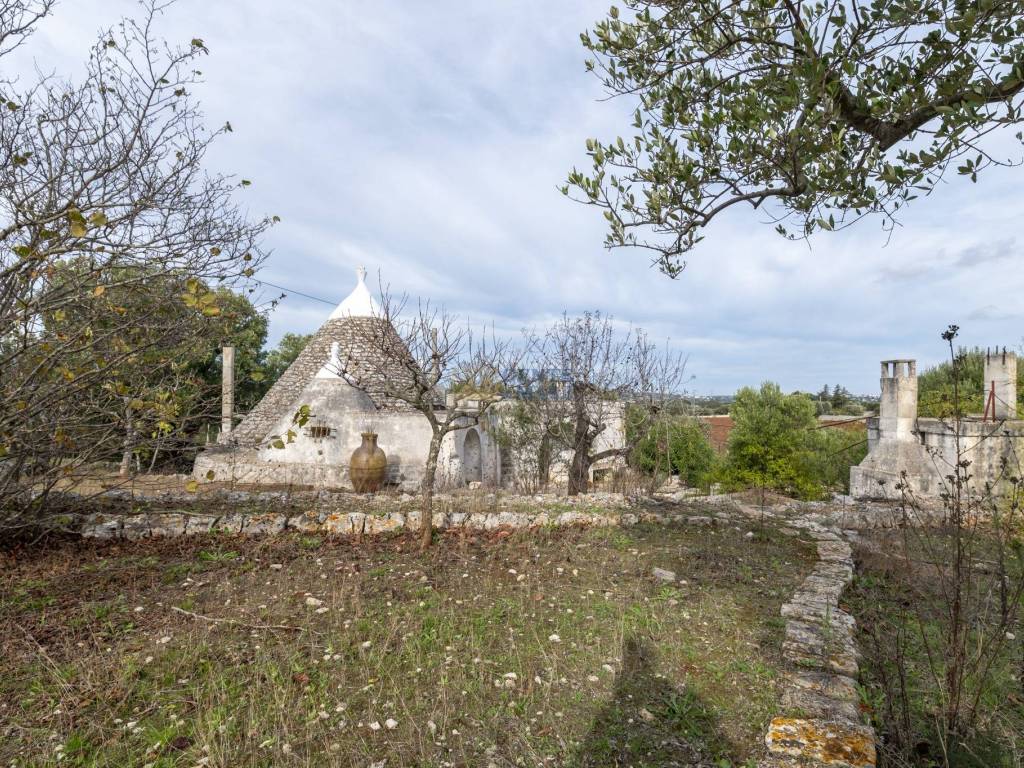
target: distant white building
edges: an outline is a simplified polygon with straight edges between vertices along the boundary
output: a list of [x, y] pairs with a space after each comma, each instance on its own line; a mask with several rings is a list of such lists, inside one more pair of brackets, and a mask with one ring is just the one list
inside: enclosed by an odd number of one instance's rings
[[[294, 485], [324, 488], [351, 488], [348, 476], [350, 455], [360, 445], [362, 432], [374, 431], [389, 463], [386, 484], [414, 490], [422, 480], [431, 434], [427, 419], [409, 404], [386, 396], [383, 376], [402, 376], [402, 370], [387, 371], [387, 361], [371, 341], [381, 332], [374, 324], [386, 323], [365, 283], [366, 270], [359, 268], [357, 284], [349, 296], [338, 305], [297, 358], [262, 399], [221, 444], [207, 448], [196, 458], [194, 478], [205, 481], [212, 470], [214, 480], [249, 484]], [[500, 450], [485, 424], [470, 426], [448, 434], [442, 446], [438, 480], [440, 485], [457, 485], [475, 482], [493, 485], [502, 484]], [[311, 418], [301, 429], [292, 423], [297, 410], [309, 405]], [[275, 440], [291, 431], [296, 433], [292, 442], [284, 441], [284, 447], [274, 447]], [[357, 375], [344, 377], [341, 369]]]
[[[348, 473], [351, 454], [361, 444], [361, 432], [377, 432], [379, 445], [388, 458], [387, 484], [414, 491], [422, 481], [432, 428], [422, 414], [407, 403], [387, 396], [383, 377], [403, 377], [402, 369], [387, 371], [388, 363], [372, 339], [380, 337], [380, 324], [385, 322], [365, 282], [366, 271], [359, 267], [357, 284], [348, 297], [333, 311], [302, 352], [251, 412], [218, 444], [201, 451], [194, 465], [194, 479], [237, 483], [351, 489]], [[512, 477], [511, 456], [504, 456], [496, 436], [495, 424], [508, 409], [495, 408], [476, 424], [470, 424], [447, 435], [442, 445], [437, 482], [440, 487], [455, 487], [475, 483], [490, 486], [508, 484]], [[622, 418], [614, 418], [598, 443], [603, 447], [623, 442]], [[309, 406], [311, 417], [304, 427], [294, 426], [293, 417], [302, 406]], [[283, 439], [290, 429], [297, 434], [291, 442]], [[439, 408], [453, 407], [451, 395]], [[608, 466], [607, 462], [594, 468], [598, 471]], [[556, 480], [560, 464], [553, 467]]]

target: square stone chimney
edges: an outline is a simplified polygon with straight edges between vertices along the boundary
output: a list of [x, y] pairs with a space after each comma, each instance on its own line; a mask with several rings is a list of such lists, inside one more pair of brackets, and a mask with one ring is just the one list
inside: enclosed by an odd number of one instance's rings
[[984, 381], [983, 402], [985, 406], [985, 416], [996, 420], [1017, 419], [1017, 394], [1016, 390], [1017, 372], [1017, 358], [1015, 352], [1008, 352], [1004, 346], [1001, 351], [997, 348], [993, 350], [986, 350], [984, 362]]
[[879, 440], [916, 441], [916, 426], [918, 399], [918, 384], [915, 360], [888, 360], [881, 362], [881, 391], [879, 411]]

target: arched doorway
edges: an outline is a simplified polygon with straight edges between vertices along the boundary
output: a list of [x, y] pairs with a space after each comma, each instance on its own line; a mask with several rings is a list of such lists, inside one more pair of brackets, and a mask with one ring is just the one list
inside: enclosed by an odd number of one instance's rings
[[469, 429], [464, 440], [462, 462], [464, 483], [481, 482], [482, 476], [482, 458], [481, 443], [478, 431], [474, 429]]

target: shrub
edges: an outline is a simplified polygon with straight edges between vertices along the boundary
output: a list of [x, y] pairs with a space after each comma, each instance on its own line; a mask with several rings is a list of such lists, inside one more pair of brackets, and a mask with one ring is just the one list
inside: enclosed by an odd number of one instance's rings
[[[948, 418], [953, 415], [954, 383], [953, 360], [949, 360], [923, 371], [918, 378], [919, 417]], [[959, 372], [960, 404], [963, 413], [982, 413], [984, 409], [984, 350], [976, 347], [970, 349], [962, 347], [957, 349], [955, 357]], [[1024, 366], [1019, 366], [1018, 371], [1017, 391], [1018, 395], [1018, 412], [1024, 411]]]
[[637, 441], [631, 457], [632, 467], [649, 474], [665, 473], [678, 475], [687, 486], [707, 489], [716, 458], [703, 424], [695, 420], [683, 417], [670, 417], [660, 420], [652, 426], [645, 436]]
[[809, 396], [799, 393], [785, 395], [777, 384], [766, 381], [759, 390], [744, 388], [738, 392], [731, 411], [735, 426], [730, 434], [726, 459], [717, 478], [729, 489], [762, 488], [806, 499], [822, 498], [832, 489], [848, 490], [850, 465], [858, 463], [866, 453], [866, 440], [862, 432], [818, 428], [815, 405]]
[[821, 487], [822, 492], [833, 489], [849, 493], [850, 468], [860, 463], [867, 454], [866, 429], [848, 430], [837, 428], [824, 428], [817, 430], [811, 435], [808, 472]]
[[525, 493], [533, 493], [546, 486], [552, 457], [552, 445], [544, 425], [537, 413], [520, 402], [515, 402], [508, 407], [500, 410], [500, 418], [495, 419], [493, 433], [502, 451], [510, 460], [509, 464], [513, 469], [512, 476], [506, 479], [519, 491]]

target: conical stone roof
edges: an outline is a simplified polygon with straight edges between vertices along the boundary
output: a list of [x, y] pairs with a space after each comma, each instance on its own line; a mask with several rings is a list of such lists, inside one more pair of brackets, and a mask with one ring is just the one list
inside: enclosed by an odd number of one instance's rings
[[302, 405], [299, 401], [305, 389], [332, 358], [332, 344], [338, 344], [337, 354], [343, 364], [344, 374], [338, 385], [350, 386], [353, 381], [359, 382], [358, 387], [369, 396], [379, 411], [415, 411], [411, 405], [387, 394], [395, 391], [395, 382], [410, 378], [409, 370], [397, 359], [394, 350], [401, 348], [401, 342], [393, 328], [380, 316], [377, 306], [365, 284], [365, 270], [360, 267], [358, 271], [359, 280], [355, 289], [335, 310], [289, 367], [254, 408], [231, 433], [231, 441], [240, 446], [253, 447], [263, 444], [283, 415], [291, 415]]

